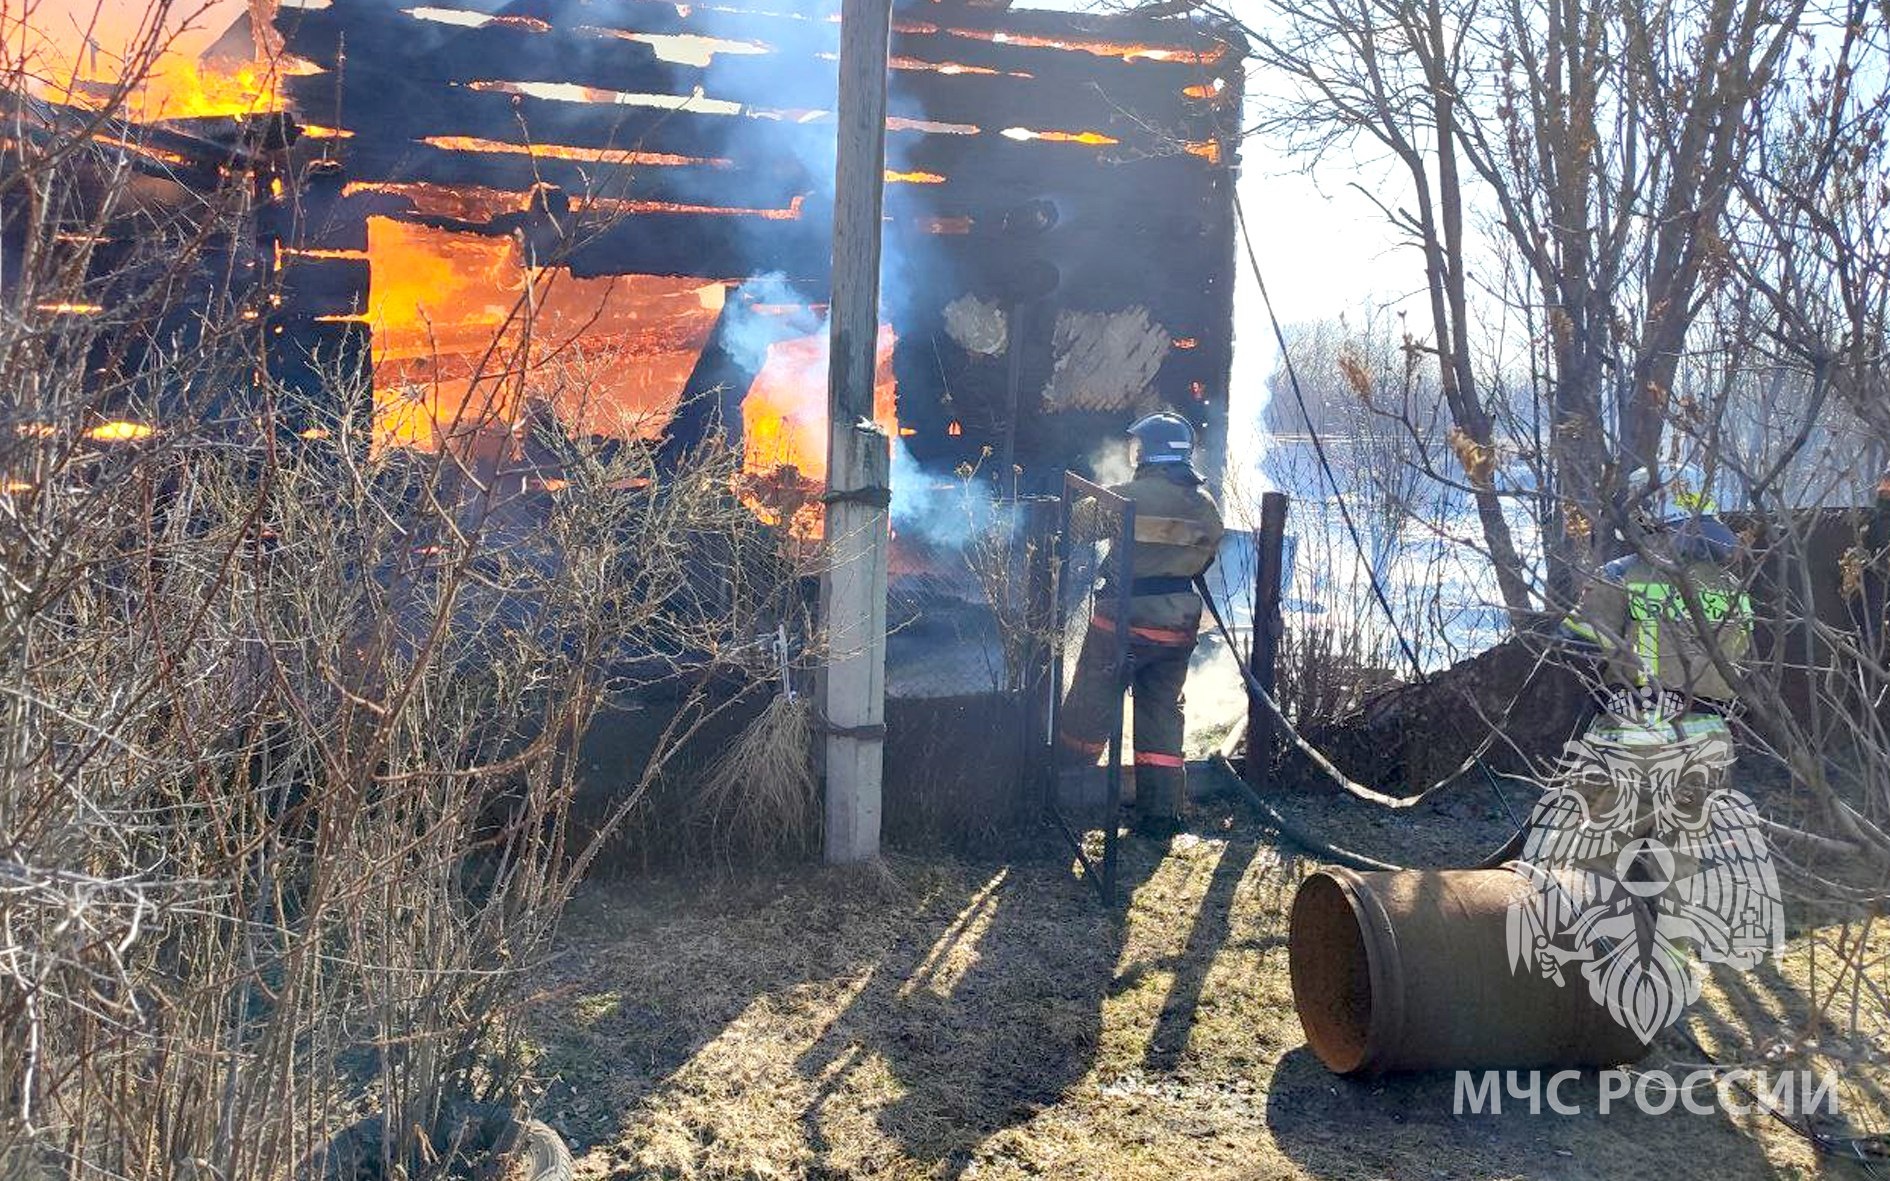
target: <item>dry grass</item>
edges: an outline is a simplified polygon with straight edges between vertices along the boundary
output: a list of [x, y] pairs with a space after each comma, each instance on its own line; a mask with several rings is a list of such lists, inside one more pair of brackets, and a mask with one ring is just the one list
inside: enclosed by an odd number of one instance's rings
[[[1207, 813], [1166, 852], [1141, 840], [1126, 845], [1124, 871], [1133, 901], [1122, 919], [1108, 917], [1055, 853], [1007, 863], [894, 862], [889, 881], [808, 868], [735, 883], [680, 882], [593, 885], [578, 901], [534, 1019], [545, 1117], [576, 1143], [583, 1178], [1020, 1177], [1143, 1179], [1246, 1177], [1549, 1178], [1814, 1176], [1823, 1167], [1801, 1142], [1766, 1123], [1739, 1128], [1715, 1116], [1452, 1117], [1449, 1076], [1356, 1083], [1333, 1078], [1306, 1052], [1290, 999], [1285, 947], [1287, 902], [1310, 864], [1280, 850], [1239, 812]], [[1579, 1101], [1592, 1112], [1597, 1098], [1592, 1078]]]
[[807, 846], [815, 823], [818, 794], [813, 764], [813, 733], [811, 701], [805, 696], [777, 693], [706, 771], [701, 792], [702, 810], [712, 818], [718, 842], [733, 851], [770, 855]]

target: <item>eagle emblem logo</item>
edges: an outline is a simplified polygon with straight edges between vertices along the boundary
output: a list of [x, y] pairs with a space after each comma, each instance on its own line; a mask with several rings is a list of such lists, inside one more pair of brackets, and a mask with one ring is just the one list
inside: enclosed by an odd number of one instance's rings
[[1685, 701], [1657, 691], [1619, 693], [1582, 738], [1569, 742], [1532, 814], [1522, 858], [1512, 865], [1533, 887], [1507, 914], [1507, 946], [1511, 971], [1536, 973], [1561, 985], [1572, 970], [1584, 980], [1592, 998], [1645, 1043], [1674, 1022], [1700, 994], [1702, 965], [1721, 964], [1748, 971], [1783, 944], [1783, 924], [1778, 879], [1753, 800], [1726, 783], [1734, 755], [1728, 724], [1719, 716], [1687, 712]]

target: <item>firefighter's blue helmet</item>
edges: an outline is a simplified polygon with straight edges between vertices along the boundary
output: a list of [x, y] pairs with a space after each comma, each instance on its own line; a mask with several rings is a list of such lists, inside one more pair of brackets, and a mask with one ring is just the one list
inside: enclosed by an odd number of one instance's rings
[[1164, 411], [1142, 417], [1128, 427], [1127, 434], [1136, 441], [1138, 454], [1136, 459], [1137, 465], [1164, 464], [1191, 464], [1195, 444], [1194, 428], [1180, 415]]
[[1666, 469], [1639, 467], [1629, 476], [1628, 488], [1641, 498], [1641, 510], [1654, 525], [1673, 526], [1699, 517], [1716, 515], [1720, 510], [1710, 494], [1710, 483], [1705, 473], [1697, 464], [1685, 463]]

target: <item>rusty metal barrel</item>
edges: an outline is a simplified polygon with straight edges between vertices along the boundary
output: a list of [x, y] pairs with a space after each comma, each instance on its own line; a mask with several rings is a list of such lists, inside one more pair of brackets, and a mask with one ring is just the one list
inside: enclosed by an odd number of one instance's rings
[[1527, 899], [1534, 887], [1515, 869], [1358, 872], [1331, 867], [1311, 875], [1299, 887], [1290, 916], [1289, 957], [1295, 1004], [1310, 1047], [1328, 1068], [1343, 1075], [1438, 1069], [1510, 1069], [1615, 1065], [1640, 1059], [1648, 1047], [1592, 999], [1576, 965], [1569, 965], [1562, 985], [1529, 971], [1511, 972], [1505, 930], [1511, 905]]

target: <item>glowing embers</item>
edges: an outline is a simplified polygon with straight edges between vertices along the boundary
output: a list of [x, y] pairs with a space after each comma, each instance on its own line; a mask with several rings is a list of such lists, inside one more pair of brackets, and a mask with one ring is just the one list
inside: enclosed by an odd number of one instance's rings
[[1095, 132], [1039, 131], [1021, 127], [1011, 127], [999, 132], [1003, 137], [1020, 142], [1036, 141], [1079, 144], [1093, 146], [1103, 146], [1119, 144], [1118, 139]]
[[1006, 70], [948, 62], [932, 62], [910, 57], [895, 55], [889, 59], [889, 66], [894, 70], [936, 73], [949, 76], [971, 75], [976, 76], [1000, 76], [1025, 79], [1035, 76], [1025, 71]]
[[602, 27], [579, 26], [580, 32], [649, 45], [658, 60], [708, 69], [717, 54], [744, 56], [771, 53], [770, 47], [758, 42], [735, 40], [692, 34], [661, 34], [634, 32]]
[[1182, 93], [1184, 97], [1204, 101], [1218, 101], [1231, 95], [1232, 91], [1224, 78], [1216, 77], [1204, 83], [1195, 84], [1183, 88]]
[[654, 201], [600, 199], [592, 203], [591, 207], [610, 213], [645, 214], [658, 213], [693, 215], [742, 216], [781, 221], [798, 220], [802, 216], [804, 197], [797, 195], [792, 197], [788, 206], [779, 208], [741, 207], [729, 207]]
[[556, 101], [642, 107], [654, 109], [732, 116], [757, 113], [745, 109], [741, 103], [709, 98], [699, 88], [688, 95], [623, 92], [568, 83], [514, 82], [499, 80], [476, 80], [466, 84], [469, 89]]
[[416, 7], [402, 10], [407, 15], [419, 20], [469, 28], [481, 28], [491, 26], [519, 28], [535, 32], [549, 32], [552, 26], [538, 18], [524, 16], [488, 14], [456, 9], [429, 7]]
[[946, 183], [947, 178], [940, 174], [923, 171], [897, 171], [889, 169], [884, 172], [885, 184], [909, 184], [936, 185]]
[[446, 150], [529, 156], [535, 158], [628, 166], [637, 165], [675, 167], [697, 166], [708, 167], [727, 167], [730, 163], [727, 159], [691, 157], [667, 153], [646, 152], [624, 149], [600, 149], [541, 143], [521, 144], [467, 136], [427, 136], [420, 141], [428, 146]]
[[60, 301], [35, 304], [35, 310], [49, 315], [78, 316], [86, 317], [98, 315], [105, 310], [102, 305], [86, 302]]
[[[447, 217], [470, 222], [486, 222], [524, 208], [525, 194], [476, 186], [448, 186], [425, 183], [374, 183], [352, 182], [345, 189], [347, 195], [374, 193], [410, 200], [416, 213], [426, 216]], [[574, 208], [581, 214], [594, 214], [602, 217], [645, 213], [751, 217], [780, 221], [798, 220], [802, 216], [804, 197], [796, 195], [783, 207], [734, 207], [585, 196], [575, 199]]]
[[930, 35], [937, 34], [1027, 48], [1045, 48], [1080, 52], [1103, 57], [1113, 57], [1129, 62], [1152, 62], [1208, 65], [1223, 60], [1229, 48], [1220, 42], [1204, 49], [1138, 44], [1078, 36], [1061, 38], [991, 29], [944, 27], [935, 24], [899, 20], [894, 22], [896, 31], [907, 34]]
[[182, 154], [161, 150], [140, 142], [114, 137], [99, 132], [88, 137], [88, 144], [104, 145], [121, 148], [172, 166], [183, 167], [190, 165], [192, 161]]
[[331, 261], [336, 260], [364, 260], [369, 258], [368, 252], [364, 250], [306, 248], [284, 246], [278, 243], [277, 248], [278, 264], [299, 260]]
[[916, 223], [921, 232], [936, 235], [969, 235], [973, 228], [973, 219], [968, 216], [925, 215], [918, 218]]
[[1220, 164], [1223, 157], [1221, 145], [1216, 141], [1198, 141], [1185, 144], [1184, 149], [1187, 153], [1198, 156], [1213, 164]]
[[331, 139], [346, 139], [353, 138], [356, 133], [351, 130], [343, 129], [303, 123], [299, 124], [302, 135], [307, 138], [324, 140]]

